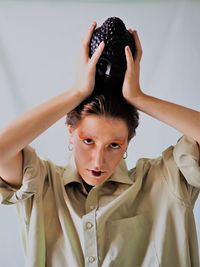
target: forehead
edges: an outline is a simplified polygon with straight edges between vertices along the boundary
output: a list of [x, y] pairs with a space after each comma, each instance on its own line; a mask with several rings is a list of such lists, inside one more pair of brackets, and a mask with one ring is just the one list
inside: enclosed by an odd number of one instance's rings
[[111, 138], [116, 139], [124, 139], [128, 138], [128, 128], [126, 124], [122, 119], [110, 118], [105, 117], [97, 115], [89, 115], [82, 119], [81, 120], [79, 124], [78, 123], [77, 132], [80, 134], [84, 134], [97, 137], [102, 136]]

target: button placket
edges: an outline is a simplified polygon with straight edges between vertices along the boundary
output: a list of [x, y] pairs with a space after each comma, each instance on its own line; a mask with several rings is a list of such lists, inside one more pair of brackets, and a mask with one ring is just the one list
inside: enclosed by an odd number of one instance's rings
[[95, 257], [91, 256], [88, 258], [88, 260], [91, 264], [92, 263], [95, 261]]
[[93, 188], [88, 195], [86, 199], [85, 206], [86, 213], [88, 213], [98, 208], [98, 192], [96, 188]]
[[94, 225], [90, 222], [87, 222], [86, 225], [86, 229], [88, 230], [92, 228], [93, 226]]
[[97, 242], [96, 223], [96, 212], [94, 209], [93, 211], [83, 216], [83, 224], [84, 238], [85, 256], [85, 266], [92, 267], [97, 267], [98, 265], [98, 261]]
[[90, 208], [90, 210], [92, 210], [96, 207], [92, 205], [91, 205]]

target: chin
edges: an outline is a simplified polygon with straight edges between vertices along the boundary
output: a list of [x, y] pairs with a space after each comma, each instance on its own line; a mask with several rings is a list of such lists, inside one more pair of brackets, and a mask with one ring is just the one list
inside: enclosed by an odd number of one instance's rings
[[87, 177], [89, 176], [85, 177], [83, 176], [84, 181], [88, 184], [92, 186], [97, 186], [101, 184], [109, 178], [107, 177], [100, 177], [94, 178], [96, 177]]

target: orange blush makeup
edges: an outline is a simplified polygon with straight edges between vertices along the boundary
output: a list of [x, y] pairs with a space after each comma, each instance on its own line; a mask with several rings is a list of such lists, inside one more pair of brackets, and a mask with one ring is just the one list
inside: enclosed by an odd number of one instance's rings
[[112, 143], [116, 143], [122, 146], [125, 144], [125, 140], [123, 139], [121, 140], [116, 140], [112, 141]]
[[86, 139], [90, 139], [90, 137], [85, 135], [85, 134], [81, 132], [79, 133], [78, 134], [80, 139], [82, 140]]

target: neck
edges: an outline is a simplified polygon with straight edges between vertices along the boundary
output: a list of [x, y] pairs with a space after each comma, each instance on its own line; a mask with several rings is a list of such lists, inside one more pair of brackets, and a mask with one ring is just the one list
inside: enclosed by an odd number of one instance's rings
[[87, 183], [82, 179], [84, 186], [87, 192], [89, 193], [90, 191], [94, 186]]

